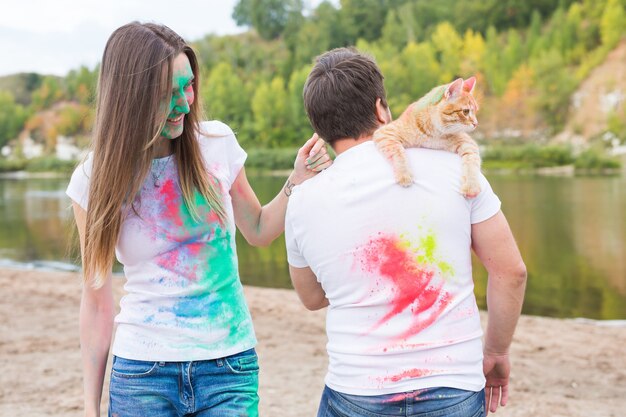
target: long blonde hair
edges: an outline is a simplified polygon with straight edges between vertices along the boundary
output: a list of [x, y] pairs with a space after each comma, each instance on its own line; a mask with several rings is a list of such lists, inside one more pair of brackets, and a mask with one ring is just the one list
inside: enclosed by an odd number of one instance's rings
[[[83, 259], [84, 281], [92, 280], [96, 289], [102, 285], [113, 265], [115, 249], [123, 219], [123, 207], [132, 207], [133, 202], [149, 172], [156, 151], [154, 144], [158, 141], [167, 117], [165, 103], [169, 103], [174, 59], [181, 53], [186, 53], [195, 77], [193, 88], [195, 96], [199, 97], [198, 63], [195, 54], [182, 38], [166, 26], [133, 22], [117, 29], [109, 38], [102, 59], [98, 83], [96, 114], [93, 138], [93, 166], [91, 174]], [[216, 179], [209, 175], [204, 164], [197, 139], [201, 114], [200, 101], [196, 99], [190, 106], [190, 111], [184, 119], [184, 130], [179, 138], [172, 140], [171, 146], [177, 163], [179, 179], [184, 202], [195, 220], [199, 220], [193, 197], [197, 189], [222, 221], [227, 219]]]

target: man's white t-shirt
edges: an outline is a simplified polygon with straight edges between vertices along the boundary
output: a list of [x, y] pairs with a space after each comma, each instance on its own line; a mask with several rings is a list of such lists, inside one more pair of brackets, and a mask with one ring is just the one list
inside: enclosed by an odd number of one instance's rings
[[[121, 310], [115, 319], [117, 327], [112, 353], [127, 359], [151, 361], [188, 361], [214, 359], [238, 353], [254, 347], [256, 342], [251, 319], [240, 282], [235, 244], [235, 228], [232, 204], [229, 189], [245, 163], [246, 156], [230, 128], [221, 122], [214, 121], [202, 123], [203, 134], [198, 140], [207, 169], [219, 183], [228, 222], [224, 226], [204, 199], [196, 193], [196, 208], [201, 221], [194, 221], [183, 200], [174, 157], [156, 158], [143, 186], [134, 202], [136, 213], [127, 206], [116, 249], [116, 257], [124, 267], [126, 294], [120, 302]], [[68, 196], [86, 210], [88, 206], [89, 184], [93, 162], [91, 154], [74, 172], [67, 190]]]
[[476, 199], [466, 199], [460, 193], [461, 159], [454, 153], [424, 149], [408, 149], [407, 152], [415, 183], [407, 189], [395, 184], [391, 166], [370, 140], [340, 153], [331, 167], [295, 188], [289, 202], [286, 219], [286, 240], [289, 264], [297, 268], [310, 267], [321, 284], [330, 303], [327, 314], [327, 325], [329, 364], [325, 385], [339, 392], [356, 395], [379, 395], [404, 392], [431, 387], [448, 387], [476, 391], [483, 389], [481, 326], [473, 289], [471, 257], [471, 225], [488, 219], [499, 212], [501, 203], [481, 174], [482, 191]]

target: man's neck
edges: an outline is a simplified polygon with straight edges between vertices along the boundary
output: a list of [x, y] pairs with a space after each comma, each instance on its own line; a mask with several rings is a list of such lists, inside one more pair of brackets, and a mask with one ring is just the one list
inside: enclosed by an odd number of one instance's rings
[[332, 143], [332, 147], [336, 155], [338, 155], [353, 147], [361, 144], [368, 141], [372, 140], [372, 135], [366, 135], [356, 139], [354, 138], [345, 138], [337, 139]]

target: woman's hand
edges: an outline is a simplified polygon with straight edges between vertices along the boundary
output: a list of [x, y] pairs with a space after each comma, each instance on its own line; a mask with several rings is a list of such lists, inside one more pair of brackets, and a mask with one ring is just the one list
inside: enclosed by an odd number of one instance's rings
[[315, 133], [299, 150], [294, 165], [294, 170], [290, 178], [290, 182], [297, 185], [314, 176], [321, 171], [332, 165], [332, 161], [327, 151], [324, 140]]

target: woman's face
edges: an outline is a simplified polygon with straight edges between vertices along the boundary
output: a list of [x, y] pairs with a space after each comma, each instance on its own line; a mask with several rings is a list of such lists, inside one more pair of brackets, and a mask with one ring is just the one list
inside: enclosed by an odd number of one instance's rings
[[193, 83], [194, 77], [189, 60], [184, 53], [180, 53], [175, 59], [173, 63], [173, 74], [171, 88], [172, 94], [168, 109], [169, 109], [166, 122], [161, 132], [161, 136], [170, 139], [175, 139], [183, 133], [184, 119], [189, 112], [192, 104], [195, 98], [194, 96]]

